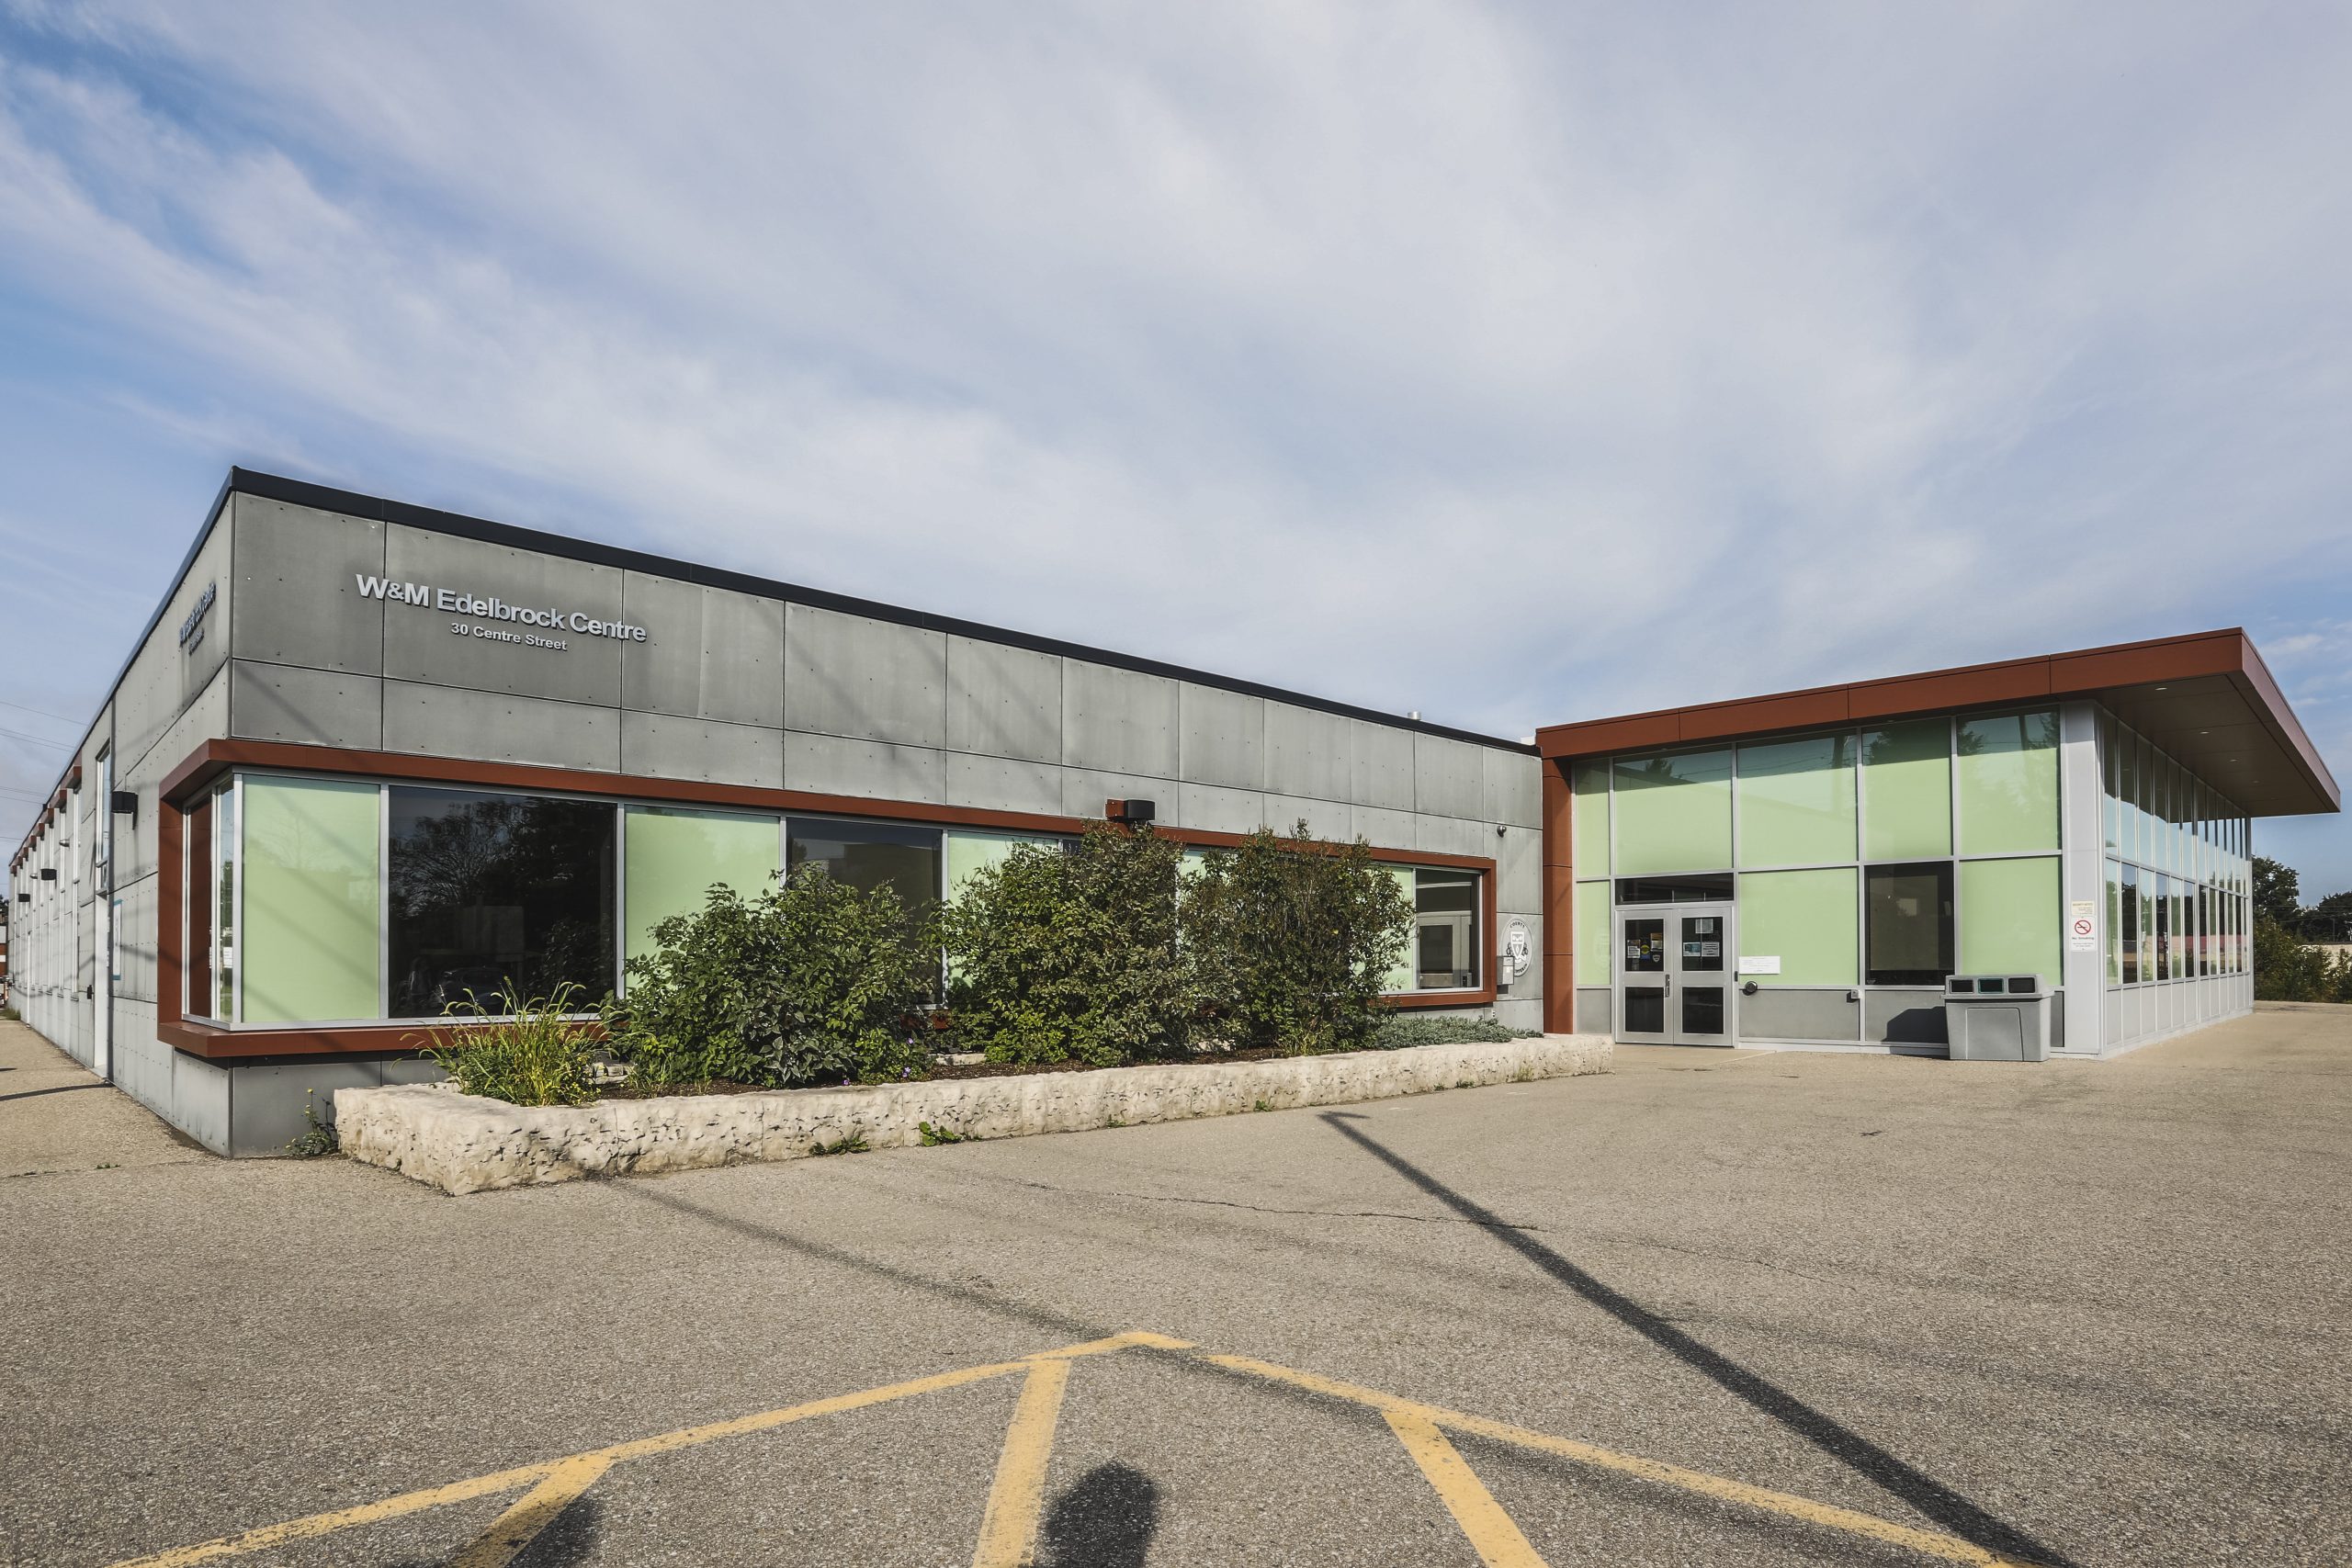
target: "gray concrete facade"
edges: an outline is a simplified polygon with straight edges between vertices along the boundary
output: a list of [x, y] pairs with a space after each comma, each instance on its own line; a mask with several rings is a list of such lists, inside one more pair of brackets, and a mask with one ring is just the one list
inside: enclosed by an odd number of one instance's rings
[[[885, 818], [895, 802], [1100, 818], [1106, 797], [1150, 797], [1163, 825], [1232, 832], [1306, 821], [1316, 833], [1398, 850], [1493, 858], [1498, 930], [1485, 933], [1486, 963], [1514, 918], [1540, 935], [1540, 761], [1526, 748], [1340, 712], [1240, 683], [1148, 669], [959, 625], [953, 629], [671, 575], [588, 547], [579, 553], [230, 490], [85, 743], [70, 830], [52, 829], [27, 872], [55, 866], [60, 881], [18, 880], [36, 902], [12, 905], [17, 1003], [33, 1027], [85, 1063], [96, 1062], [96, 899], [118, 899], [108, 1067], [125, 1089], [220, 1153], [269, 1153], [301, 1132], [305, 1096], [386, 1079], [384, 1061], [219, 1068], [156, 1039], [156, 800], [161, 779], [208, 739], [229, 738], [776, 788], [854, 797]], [[111, 867], [96, 863], [96, 783], [102, 753], [141, 806], [120, 821]], [[628, 627], [645, 635], [609, 636], [445, 607], [442, 593]], [[1516, 976], [1494, 1010], [1506, 1022], [1539, 1027], [1541, 963]], [[197, 636], [182, 643], [181, 627], [209, 592]]]

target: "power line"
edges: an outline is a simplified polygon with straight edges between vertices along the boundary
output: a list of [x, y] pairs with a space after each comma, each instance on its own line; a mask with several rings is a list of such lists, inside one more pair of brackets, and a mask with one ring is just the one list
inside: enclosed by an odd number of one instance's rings
[[54, 750], [72, 750], [70, 743], [53, 740], [0, 727], [0, 735], [32, 744]]
[[29, 705], [0, 698], [0, 705], [16, 709], [62, 723], [70, 724], [76, 723], [74, 719]]

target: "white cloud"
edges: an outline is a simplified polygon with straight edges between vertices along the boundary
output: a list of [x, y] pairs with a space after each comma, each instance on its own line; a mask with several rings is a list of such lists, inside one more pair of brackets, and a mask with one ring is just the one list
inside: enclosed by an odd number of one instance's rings
[[1171, 658], [1514, 735], [1558, 718], [2297, 613], [2271, 601], [2283, 576], [2345, 581], [2348, 317], [2338, 258], [2352, 237], [2343, 17], [2010, 8], [1672, 12], [1329, 4], [1160, 8], [451, 7], [442, 11], [121, 2], [25, 11], [0, 85], [0, 274], [124, 343], [199, 367], [202, 400], [137, 387], [168, 422], [239, 432], [225, 457], [308, 463], [363, 488], [607, 533], [783, 576]]

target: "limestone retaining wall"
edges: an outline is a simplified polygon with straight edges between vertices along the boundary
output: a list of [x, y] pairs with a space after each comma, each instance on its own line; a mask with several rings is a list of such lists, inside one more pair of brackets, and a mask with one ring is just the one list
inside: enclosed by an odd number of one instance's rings
[[431, 1084], [339, 1089], [334, 1096], [334, 1120], [344, 1153], [457, 1194], [578, 1179], [806, 1157], [817, 1147], [861, 1135], [869, 1149], [917, 1145], [924, 1121], [967, 1138], [987, 1139], [1380, 1099], [1440, 1089], [1603, 1072], [1610, 1063], [1611, 1043], [1600, 1035], [1554, 1035], [1503, 1043], [1464, 1043], [1246, 1062], [1194, 1063], [850, 1088], [609, 1100], [581, 1107], [519, 1107]]

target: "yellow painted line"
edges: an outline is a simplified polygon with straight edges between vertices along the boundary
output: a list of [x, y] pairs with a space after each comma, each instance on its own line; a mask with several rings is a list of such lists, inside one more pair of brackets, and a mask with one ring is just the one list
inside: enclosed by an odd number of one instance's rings
[[323, 1513], [113, 1564], [111, 1568], [181, 1568], [235, 1556], [537, 1483], [566, 1462], [596, 1460], [609, 1465], [770, 1429], [813, 1417], [860, 1408], [1029, 1371], [1034, 1362], [1016, 1360], [981, 1365], [707, 1425], [689, 1427], [579, 1454], [423, 1489], [371, 1503]]
[[514, 1503], [481, 1536], [454, 1557], [449, 1568], [506, 1568], [547, 1527], [610, 1468], [611, 1461], [594, 1455], [585, 1455], [558, 1463], [537, 1486]]
[[1486, 1568], [1547, 1568], [1547, 1564], [1438, 1427], [1419, 1415], [1390, 1408], [1382, 1414], [1455, 1520]]
[[1046, 1470], [1071, 1361], [1068, 1357], [1035, 1359], [1009, 1426], [984, 1513], [973, 1568], [1025, 1568], [1038, 1530]]
[[1871, 1515], [1500, 1422], [1409, 1401], [1374, 1390], [1245, 1358], [1213, 1354], [1202, 1358], [1212, 1364], [1364, 1405], [1381, 1412], [1417, 1417], [1431, 1425], [1558, 1456], [1581, 1463], [1870, 1539], [1973, 1568], [2034, 1568], [1947, 1534], [1904, 1525]]

